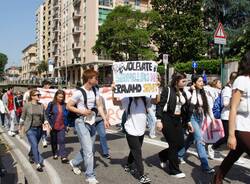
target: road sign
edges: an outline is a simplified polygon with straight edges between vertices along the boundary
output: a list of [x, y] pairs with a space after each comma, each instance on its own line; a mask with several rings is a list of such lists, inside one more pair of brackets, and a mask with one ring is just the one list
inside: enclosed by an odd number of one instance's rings
[[193, 60], [192, 63], [192, 68], [195, 69], [198, 67], [198, 63], [197, 62]]
[[219, 22], [218, 26], [214, 34], [214, 42], [215, 44], [219, 44], [226, 45], [226, 42], [227, 36], [224, 30], [223, 26], [221, 22]]
[[165, 65], [168, 64], [168, 56], [170, 55], [166, 54], [163, 54], [163, 62]]

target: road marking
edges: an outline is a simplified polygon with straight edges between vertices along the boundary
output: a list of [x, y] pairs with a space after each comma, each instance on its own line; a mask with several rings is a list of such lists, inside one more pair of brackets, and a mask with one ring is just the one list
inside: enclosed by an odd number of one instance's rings
[[27, 177], [31, 183], [41, 184], [41, 182], [36, 172], [31, 165], [27, 159], [21, 151], [17, 148], [13, 142], [4, 131], [0, 128], [2, 135], [2, 136], [7, 142], [7, 143], [11, 148], [11, 153], [12, 151], [14, 155], [12, 155], [20, 161], [18, 163], [22, 165], [23, 169], [24, 169], [28, 176]]
[[[62, 182], [59, 175], [54, 168], [48, 161], [44, 159], [44, 163], [45, 167], [46, 170], [48, 175], [49, 175], [49, 178], [52, 184], [62, 184]], [[19, 141], [28, 151], [30, 147], [27, 143], [27, 142], [22, 139], [21, 139], [19, 135], [16, 135], [18, 141]]]
[[[168, 147], [168, 143], [167, 142], [163, 142], [158, 140], [153, 140], [148, 138], [144, 138], [144, 142], [150, 144], [164, 148], [167, 148]], [[244, 164], [236, 162], [233, 164], [238, 165], [244, 167], [248, 169], [250, 169], [250, 160], [245, 158], [243, 158], [241, 157], [240, 159], [243, 163]], [[106, 129], [106, 132], [110, 134], [116, 134], [116, 135], [124, 137], [125, 134], [120, 132], [121, 131]], [[198, 157], [198, 153], [194, 151], [190, 150], [187, 150], [187, 153], [194, 155]], [[214, 158], [213, 160], [222, 162], [224, 158]], [[228, 156], [224, 153], [220, 153], [225, 157]]]

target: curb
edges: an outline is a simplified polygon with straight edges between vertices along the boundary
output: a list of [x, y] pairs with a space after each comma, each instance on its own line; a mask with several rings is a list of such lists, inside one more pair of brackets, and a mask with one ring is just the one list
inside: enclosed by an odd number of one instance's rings
[[[53, 184], [62, 184], [62, 182], [59, 175], [58, 174], [51, 164], [46, 160], [44, 160], [45, 170], [46, 170], [49, 177], [50, 182]], [[16, 135], [17, 140], [28, 150], [29, 149], [29, 145], [22, 139], [21, 139], [19, 135]]]
[[[17, 163], [19, 164], [16, 164], [20, 166], [17, 167], [17, 179], [19, 183], [25, 184], [25, 179], [24, 174], [22, 170], [25, 170], [27, 174], [28, 181], [30, 181], [30, 183], [42, 184], [36, 172], [31, 165], [27, 159], [21, 151], [17, 148], [13, 142], [6, 134], [0, 126], [0, 130], [2, 134], [2, 138], [6, 141], [8, 145], [11, 149], [10, 152], [13, 157], [14, 160], [18, 161]], [[21, 165], [19, 165], [20, 163]], [[20, 167], [21, 166], [23, 167]]]

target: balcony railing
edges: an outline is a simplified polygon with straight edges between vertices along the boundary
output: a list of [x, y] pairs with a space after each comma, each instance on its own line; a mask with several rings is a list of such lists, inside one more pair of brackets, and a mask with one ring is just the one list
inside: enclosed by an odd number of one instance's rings
[[81, 32], [81, 30], [79, 26], [75, 26], [72, 30], [72, 33], [75, 34], [80, 34]]
[[76, 6], [80, 4], [81, 0], [73, 0], [73, 5]]
[[81, 64], [81, 58], [79, 57], [74, 58], [72, 60], [72, 64]]
[[80, 49], [80, 42], [76, 42], [72, 44], [72, 49], [76, 50], [79, 49]]
[[78, 10], [76, 10], [72, 13], [73, 19], [79, 19], [81, 16], [80, 11]]

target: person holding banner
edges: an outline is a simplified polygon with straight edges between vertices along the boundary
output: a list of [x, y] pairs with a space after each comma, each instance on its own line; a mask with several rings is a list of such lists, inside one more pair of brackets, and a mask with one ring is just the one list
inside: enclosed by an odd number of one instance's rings
[[217, 170], [213, 179], [213, 184], [222, 184], [222, 181], [235, 162], [239, 159], [241, 155], [245, 152], [250, 156], [250, 97], [250, 51], [248, 51], [239, 64], [239, 69], [238, 71], [239, 75], [234, 82], [232, 87], [233, 91], [232, 94], [231, 107], [229, 115], [229, 133], [228, 137], [227, 144], [230, 150], [228, 154], [221, 164], [218, 170]]
[[142, 161], [142, 152], [141, 148], [143, 143], [144, 136], [146, 128], [147, 118], [147, 111], [151, 104], [152, 103], [156, 104], [157, 103], [156, 98], [151, 98], [143, 96], [135, 97], [125, 97], [121, 99], [121, 100], [115, 97], [114, 98], [115, 84], [114, 82], [112, 85], [112, 96], [113, 104], [115, 105], [119, 105], [122, 110], [123, 108], [126, 112], [126, 120], [124, 124], [124, 129], [129, 148], [130, 148], [130, 152], [128, 157], [127, 164], [125, 167], [125, 171], [130, 172], [132, 172], [131, 173], [135, 171], [132, 166], [134, 162], [139, 175], [139, 182], [142, 183], [150, 183], [151, 179], [145, 174], [144, 173], [144, 169]]
[[[81, 172], [78, 166], [84, 160], [86, 182], [93, 184], [100, 183], [96, 179], [94, 168], [94, 155], [93, 153], [94, 149], [94, 144], [96, 135], [96, 131], [95, 122], [97, 109], [100, 114], [103, 120], [105, 128], [109, 128], [109, 123], [105, 115], [100, 97], [99, 90], [95, 87], [98, 83], [98, 73], [92, 69], [86, 69], [83, 74], [83, 79], [84, 83], [82, 87], [74, 93], [69, 100], [66, 107], [70, 111], [79, 115], [75, 122], [75, 127], [79, 140], [81, 148], [77, 155], [69, 163], [72, 169], [75, 174], [80, 174]], [[84, 98], [84, 90], [86, 95]]]
[[186, 81], [186, 76], [183, 74], [175, 73], [172, 77], [172, 81], [170, 87], [165, 87], [162, 92], [159, 103], [157, 106], [156, 116], [157, 118], [157, 129], [162, 132], [165, 138], [169, 145], [169, 147], [163, 150], [158, 154], [160, 159], [160, 165], [162, 168], [166, 167], [166, 162], [169, 161], [169, 174], [176, 178], [184, 178], [186, 175], [180, 170], [179, 166], [178, 155], [178, 151], [182, 148], [184, 144], [184, 140], [183, 123], [189, 122], [187, 126], [188, 126], [190, 132], [194, 131], [191, 124], [187, 115], [188, 103], [187, 94], [183, 91]]

